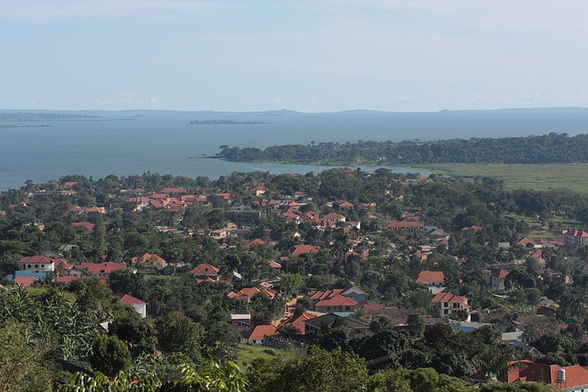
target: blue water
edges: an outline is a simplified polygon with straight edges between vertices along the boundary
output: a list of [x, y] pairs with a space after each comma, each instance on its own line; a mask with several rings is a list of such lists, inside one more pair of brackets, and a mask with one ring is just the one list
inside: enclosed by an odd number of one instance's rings
[[[254, 113], [175, 112], [171, 111], [93, 112], [74, 112], [102, 116], [97, 120], [43, 121], [37, 122], [0, 122], [0, 126], [21, 126], [17, 128], [0, 128], [0, 190], [20, 187], [29, 179], [37, 183], [59, 178], [67, 174], [78, 174], [100, 178], [110, 174], [120, 175], [139, 174], [147, 172], [178, 175], [189, 177], [206, 176], [212, 179], [238, 171], [267, 171], [275, 174], [288, 172], [305, 173], [318, 170], [316, 166], [225, 162], [217, 159], [201, 159], [203, 155], [211, 156], [218, 152], [221, 145], [262, 148], [273, 145], [330, 142], [355, 142], [359, 140], [392, 141], [421, 139], [430, 140], [453, 138], [521, 136], [553, 132], [573, 134], [586, 132], [588, 128], [588, 110], [548, 110], [416, 113], [358, 112], [307, 114], [288, 112]], [[220, 119], [267, 122], [266, 124], [188, 125], [189, 120]], [[48, 127], [21, 127], [22, 125], [48, 125]], [[391, 168], [400, 172], [412, 171], [406, 168]], [[375, 168], [361, 167], [367, 171]]]

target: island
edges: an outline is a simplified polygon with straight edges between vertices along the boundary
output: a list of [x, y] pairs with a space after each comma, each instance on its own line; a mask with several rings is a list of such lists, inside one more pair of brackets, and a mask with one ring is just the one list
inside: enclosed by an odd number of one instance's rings
[[207, 120], [193, 120], [188, 123], [188, 125], [250, 125], [265, 124], [269, 123], [264, 121], [240, 120], [216, 119], [209, 119]]

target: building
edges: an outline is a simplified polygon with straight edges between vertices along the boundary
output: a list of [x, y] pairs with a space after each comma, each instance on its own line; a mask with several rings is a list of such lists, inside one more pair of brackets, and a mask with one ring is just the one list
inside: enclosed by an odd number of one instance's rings
[[558, 390], [568, 392], [584, 392], [588, 391], [588, 370], [579, 365], [567, 366], [563, 367], [558, 365], [541, 364], [528, 360], [522, 360], [509, 363], [509, 367], [506, 381], [509, 383], [534, 381], [546, 384]]
[[36, 256], [25, 257], [20, 260], [19, 263], [20, 270], [30, 271], [38, 273], [43, 272], [45, 273], [55, 271], [55, 260], [41, 255], [34, 255]]
[[448, 317], [461, 311], [465, 311], [468, 315], [465, 321], [469, 321], [469, 312], [471, 308], [468, 297], [462, 296], [458, 296], [453, 294], [449, 292], [441, 292], [433, 296], [432, 303], [438, 304], [439, 308], [439, 312], [441, 317]]
[[96, 263], [88, 262], [84, 262], [74, 267], [74, 268], [70, 273], [70, 275], [81, 276], [83, 270], [85, 270], [99, 277], [104, 277], [108, 275], [113, 271], [123, 269], [127, 269], [127, 263], [107, 262]]
[[588, 245], [588, 233], [584, 231], [578, 230], [567, 230], [564, 234], [564, 244], [566, 247], [579, 248], [584, 247]]
[[190, 271], [190, 274], [194, 276], [198, 279], [207, 280], [205, 279], [210, 279], [214, 281], [219, 281], [219, 274], [220, 270], [212, 265], [204, 263], [206, 264], [200, 264], [196, 267]]
[[146, 307], [147, 303], [144, 302], [128, 294], [121, 293], [114, 294], [119, 298], [119, 302], [127, 305], [131, 305], [141, 316], [143, 318], [145, 318], [147, 314]]
[[441, 271], [434, 271], [422, 270], [418, 275], [415, 280], [415, 282], [428, 287], [442, 287], [444, 283], [444, 273]]
[[251, 329], [242, 333], [241, 338], [241, 343], [246, 344], [259, 345], [263, 345], [265, 337], [273, 336], [277, 334], [277, 328], [273, 325], [269, 324], [267, 325], [258, 325]]
[[505, 290], [505, 281], [510, 271], [503, 269], [494, 268], [490, 269], [489, 280], [490, 290]]

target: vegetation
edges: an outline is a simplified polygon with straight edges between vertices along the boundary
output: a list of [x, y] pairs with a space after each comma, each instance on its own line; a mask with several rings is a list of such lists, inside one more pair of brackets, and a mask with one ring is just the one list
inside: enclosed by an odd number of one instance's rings
[[[67, 260], [81, 278], [68, 281], [70, 270], [65, 264], [23, 289], [7, 277], [0, 292], [0, 381], [4, 390], [171, 390], [328, 390], [473, 391], [467, 379], [476, 372], [487, 378], [480, 390], [547, 390], [542, 386], [524, 383], [514, 386], [491, 382], [503, 376], [510, 361], [530, 358], [528, 351], [501, 342], [501, 333], [513, 331], [522, 316], [535, 314], [539, 303], [553, 302], [552, 316], [527, 321], [524, 332], [545, 363], [588, 365], [583, 337], [588, 326], [586, 248], [562, 247], [564, 229], [582, 229], [588, 222], [588, 196], [565, 189], [542, 191], [507, 188], [501, 179], [479, 176], [466, 180], [433, 175], [428, 178], [398, 174], [382, 168], [370, 174], [360, 170], [334, 169], [315, 175], [271, 175], [267, 173], [237, 173], [215, 180], [153, 174], [97, 179], [71, 175], [46, 184], [27, 183], [23, 188], [0, 193], [0, 269], [5, 277], [22, 268], [21, 257], [40, 255]], [[360, 337], [338, 322], [324, 328], [314, 341], [299, 345], [300, 331], [284, 321], [312, 308], [309, 297], [318, 290], [345, 289], [353, 283], [368, 293], [374, 305], [409, 312], [401, 324], [358, 308], [354, 316], [365, 320], [371, 331]], [[442, 319], [429, 291], [413, 279], [422, 270], [443, 272], [445, 290], [469, 298], [472, 308], [489, 317], [489, 325], [472, 332], [453, 332], [449, 324], [468, 315], [468, 311]], [[239, 331], [229, 322], [235, 314], [248, 314], [255, 324], [282, 323], [275, 341], [303, 354], [239, 356]], [[121, 304], [115, 293], [125, 293], [148, 303], [145, 319], [130, 306]], [[100, 266], [116, 261], [124, 266], [105, 277], [95, 275], [81, 263]], [[496, 289], [487, 285], [490, 269], [509, 271], [503, 287]], [[419, 222], [420, 229], [405, 233], [392, 231], [389, 222]], [[61, 370], [64, 362], [82, 367], [91, 375], [70, 377]], [[216, 273], [204, 278], [193, 271], [203, 265]], [[299, 254], [293, 251], [302, 244], [313, 251]], [[167, 266], [157, 265], [152, 255], [163, 258]], [[246, 364], [241, 372], [234, 362]]]
[[588, 135], [584, 134], [570, 137], [566, 134], [551, 133], [547, 135], [496, 139], [488, 138], [456, 139], [424, 142], [420, 141], [384, 142], [362, 141], [342, 144], [333, 142], [305, 145], [295, 145], [273, 146], [265, 149], [232, 147], [224, 146], [218, 156], [233, 161], [257, 161], [313, 164], [319, 162], [328, 165], [350, 165], [367, 164], [390, 165], [411, 165], [453, 163], [469, 163], [544, 164], [588, 162]]
[[440, 174], [463, 178], [474, 178], [482, 176], [497, 178], [503, 181], [505, 189], [526, 189], [538, 191], [548, 191], [552, 189], [566, 188], [579, 193], [588, 194], [588, 165], [580, 164], [505, 164], [501, 163], [491, 164], [486, 163], [450, 164], [446, 163], [426, 165], [422, 167]]

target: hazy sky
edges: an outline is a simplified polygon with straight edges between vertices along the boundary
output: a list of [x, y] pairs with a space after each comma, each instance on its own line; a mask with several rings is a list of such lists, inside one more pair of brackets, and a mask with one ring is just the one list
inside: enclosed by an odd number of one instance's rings
[[588, 106], [588, 0], [348, 0], [216, 0], [0, 0], [0, 109], [155, 109], [248, 111], [285, 108], [302, 111], [333, 111], [359, 108], [394, 111], [434, 111], [442, 109], [488, 109], [510, 107]]

